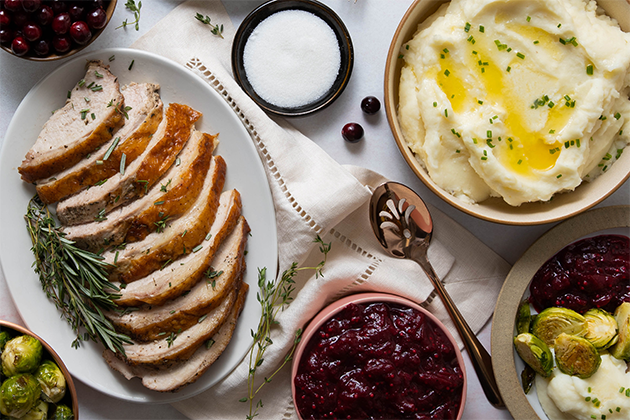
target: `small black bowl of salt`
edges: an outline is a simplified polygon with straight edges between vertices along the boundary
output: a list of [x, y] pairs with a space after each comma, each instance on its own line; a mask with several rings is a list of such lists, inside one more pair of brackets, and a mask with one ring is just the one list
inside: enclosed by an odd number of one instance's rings
[[348, 30], [338, 15], [327, 6], [314, 0], [271, 0], [254, 9], [243, 21], [236, 32], [232, 48], [232, 69], [236, 81], [253, 100], [267, 112], [284, 116], [303, 116], [327, 107], [343, 92], [351, 75], [354, 58], [353, 46]]

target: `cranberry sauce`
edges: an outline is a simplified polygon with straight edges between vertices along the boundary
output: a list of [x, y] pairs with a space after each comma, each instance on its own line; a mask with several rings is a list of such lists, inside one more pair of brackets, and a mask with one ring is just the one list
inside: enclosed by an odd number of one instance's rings
[[557, 306], [565, 307], [583, 313], [592, 308], [599, 308], [612, 312], [623, 302], [630, 302], [630, 253], [629, 238], [621, 235], [600, 235], [595, 237], [583, 239], [567, 246], [544, 264], [534, 276], [530, 285], [530, 302], [538, 312], [548, 307]]
[[454, 348], [446, 335], [433, 321], [417, 310], [403, 305], [384, 303], [350, 304], [324, 324], [309, 341], [301, 358], [295, 380], [296, 394], [296, 407], [303, 418], [362, 418], [379, 419], [386, 418], [453, 419], [457, 417], [463, 390], [463, 374]]

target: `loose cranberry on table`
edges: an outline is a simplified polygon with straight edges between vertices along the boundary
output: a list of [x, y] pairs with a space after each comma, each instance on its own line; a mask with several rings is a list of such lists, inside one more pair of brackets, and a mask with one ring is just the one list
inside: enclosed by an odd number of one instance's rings
[[13, 39], [13, 40], [11, 44], [11, 48], [14, 54], [20, 56], [24, 55], [28, 52], [30, 47], [27, 40], [22, 36], [18, 36]]
[[377, 97], [371, 96], [367, 96], [362, 100], [361, 104], [361, 108], [366, 114], [371, 115], [375, 114], [379, 111], [381, 106], [380, 102]]
[[353, 143], [357, 142], [363, 138], [364, 131], [361, 125], [357, 123], [347, 123], [342, 129], [342, 135], [345, 140], [349, 142]]

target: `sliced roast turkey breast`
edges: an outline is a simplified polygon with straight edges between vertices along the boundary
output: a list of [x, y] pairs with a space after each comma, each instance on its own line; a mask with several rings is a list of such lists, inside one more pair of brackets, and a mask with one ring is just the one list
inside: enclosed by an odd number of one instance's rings
[[47, 178], [74, 165], [95, 149], [110, 140], [114, 132], [124, 124], [124, 119], [120, 110], [125, 106], [118, 80], [100, 60], [87, 61], [85, 76], [71, 91], [65, 105], [60, 109], [56, 110], [44, 125], [35, 143], [28, 152], [18, 170], [24, 181], [31, 182]]
[[[120, 306], [138, 306], [143, 304], [162, 305], [168, 300], [179, 296], [200, 281], [208, 271], [219, 247], [236, 225], [241, 214], [241, 204], [240, 195], [236, 193], [222, 195], [215, 219], [209, 233], [203, 243], [203, 248], [197, 252], [189, 254], [168, 264], [159, 270], [154, 271], [144, 278], [128, 284], [117, 292], [120, 296], [115, 303]], [[115, 285], [121, 286], [120, 282]]]
[[206, 177], [200, 193], [192, 206], [187, 213], [171, 222], [167, 221], [162, 231], [151, 233], [141, 241], [125, 245], [124, 249], [107, 251], [103, 255], [105, 261], [113, 265], [109, 272], [109, 280], [127, 283], [140, 279], [185, 254], [198, 251], [214, 220], [219, 203], [222, 185], [213, 182], [212, 177]]
[[149, 233], [162, 230], [168, 221], [172, 221], [184, 214], [191, 207], [198, 197], [205, 180], [204, 175], [212, 178], [212, 182], [217, 184], [215, 191], [221, 191], [224, 185], [226, 168], [225, 161], [219, 156], [214, 159], [212, 153], [217, 143], [216, 137], [195, 130], [179, 156], [181, 164], [171, 166], [161, 181], [155, 184], [146, 195], [114, 210], [101, 220], [65, 228], [66, 238], [74, 241], [81, 248], [93, 251], [144, 239]]
[[196, 323], [188, 328], [169, 333], [165, 332], [159, 337], [152, 341], [143, 343], [139, 342], [132, 344], [124, 344], [125, 356], [126, 363], [133, 365], [149, 365], [156, 366], [167, 365], [174, 361], [180, 361], [187, 360], [201, 345], [215, 334], [228, 317], [236, 299], [238, 288], [234, 288], [221, 301], [219, 305], [199, 317]]
[[178, 154], [190, 137], [196, 121], [201, 117], [201, 113], [185, 105], [171, 103], [166, 111], [165, 116], [143, 153], [122, 171], [109, 178], [104, 184], [91, 187], [60, 201], [57, 206], [57, 215], [62, 225], [75, 225], [101, 219], [105, 215], [117, 207], [121, 206], [146, 193], [174, 163]]
[[219, 357], [226, 349], [231, 340], [236, 327], [237, 320], [244, 305], [248, 287], [247, 283], [243, 283], [237, 299], [228, 317], [216, 334], [199, 347], [188, 360], [175, 363], [165, 368], [156, 368], [144, 365], [140, 366], [132, 366], [125, 363], [109, 350], [104, 351], [103, 356], [111, 368], [119, 372], [128, 380], [137, 377], [141, 378], [143, 386], [149, 389], [161, 392], [174, 392], [186, 385], [195, 382]]
[[56, 202], [85, 188], [100, 183], [119, 172], [121, 159], [124, 154], [127, 166], [144, 151], [163, 118], [163, 104], [158, 93], [159, 85], [148, 83], [137, 84], [132, 83], [123, 88], [124, 103], [123, 114], [125, 118], [125, 125], [115, 133], [112, 139], [71, 167], [46, 179], [37, 182], [37, 192], [42, 201], [48, 204]]
[[139, 341], [146, 341], [156, 339], [164, 332], [168, 333], [186, 329], [195, 324], [200, 317], [219, 304], [222, 300], [237, 284], [242, 273], [245, 268], [244, 255], [249, 229], [245, 219], [241, 216], [238, 224], [221, 245], [214, 258], [211, 266], [196, 283], [189, 292], [166, 302], [162, 306], [144, 305], [135, 310], [121, 314], [111, 311], [105, 314], [116, 328]]

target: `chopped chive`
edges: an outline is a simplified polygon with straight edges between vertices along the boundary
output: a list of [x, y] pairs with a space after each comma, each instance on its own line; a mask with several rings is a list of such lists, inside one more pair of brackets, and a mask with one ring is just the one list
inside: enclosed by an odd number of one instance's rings
[[482, 25], [480, 25], [479, 30], [482, 34], [483, 33], [485, 32], [485, 27]]
[[522, 159], [519, 159], [517, 163], [519, 165], [522, 163]]
[[511, 67], [509, 65], [506, 70], [508, 72], [510, 72], [511, 71]]
[[529, 22], [531, 21], [531, 17], [529, 16], [527, 16], [526, 21]]
[[134, 64], [135, 60], [136, 59], [132, 60], [128, 68], [128, 70], [131, 70]]
[[487, 157], [486, 156], [482, 156], [481, 159], [482, 160], [487, 160]]
[[97, 71], [95, 69], [95, 76], [98, 78], [103, 78], [104, 76]]
[[464, 28], [465, 32], [469, 32], [469, 31], [471, 27], [470, 23], [466, 22], [468, 23], [466, 23]]
[[94, 120], [96, 119], [96, 115], [93, 113], [91, 113], [91, 117], [93, 121]]
[[618, 111], [617, 113], [615, 113], [614, 117], [617, 121], [618, 120], [621, 118], [621, 115]]
[[181, 163], [181, 159], [178, 157], [176, 160], [176, 166], [179, 166]]
[[586, 68], [586, 74], [589, 75], [593, 75], [594, 71], [594, 68], [592, 64], [588, 64]]
[[481, 100], [476, 101], [481, 105], [483, 104], [483, 101]]
[[85, 81], [86, 80], [82, 79], [78, 82], [78, 86], [83, 87], [85, 85]]
[[549, 134], [554, 134], [555, 132], [555, 130], [554, 129], [550, 129], [549, 132]]
[[449, 53], [449, 50], [446, 48], [444, 48], [443, 51], [445, 53]]
[[478, 140], [476, 138], [472, 138], [474, 144], [478, 144]]
[[447, 78], [450, 74], [450, 72], [447, 68], [444, 72], [445, 76], [447, 76]]
[[115, 60], [115, 55], [113, 55], [109, 57], [109, 60], [110, 62]]
[[106, 152], [105, 157], [104, 155], [103, 160], [107, 160], [110, 156], [114, 149], [118, 144], [120, 140], [120, 137], [116, 137], [114, 141], [111, 146], [110, 146]]
[[166, 202], [163, 200], [161, 200], [154, 203], [155, 206], [156, 204], [156, 206], [164, 204]]
[[560, 23], [556, 26], [559, 28], [560, 28], [562, 24]]
[[549, 108], [553, 108], [555, 105], [553, 101], [549, 101], [548, 106]]
[[192, 252], [195, 253], [202, 249], [203, 247], [203, 245], [199, 244], [201, 245], [198, 245], [192, 249]]
[[457, 148], [456, 153], [460, 153], [460, 150], [458, 149]]
[[558, 174], [557, 177], [557, 178], [561, 178], [562, 176], [562, 174]]
[[487, 130], [487, 138], [492, 138], [492, 132], [491, 130]]
[[124, 175], [125, 171], [126, 161], [126, 154], [124, 153], [123, 152], [121, 158], [120, 162], [120, 166], [119, 171], [121, 175]]
[[540, 41], [536, 40], [532, 43], [535, 44], [539, 44], [539, 42]]
[[525, 58], [525, 55], [519, 52], [516, 55], [518, 58], [523, 59]]
[[437, 105], [437, 102], [433, 102], [433, 107], [437, 107], [438, 103]]
[[67, 98], [70, 99], [71, 95], [71, 91], [69, 90], [67, 93]]
[[446, 109], [445, 108], [444, 113], [445, 117], [448, 117], [448, 110]]
[[208, 233], [205, 238], [206, 241], [210, 240], [212, 236], [212, 233], [208, 232]]

